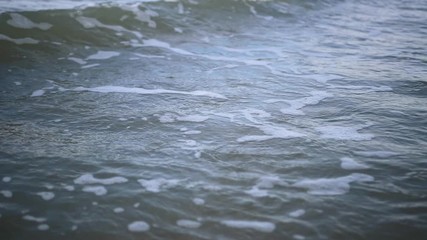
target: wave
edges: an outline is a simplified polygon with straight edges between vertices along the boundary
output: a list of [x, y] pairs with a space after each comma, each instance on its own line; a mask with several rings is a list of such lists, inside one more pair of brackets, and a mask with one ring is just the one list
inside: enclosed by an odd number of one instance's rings
[[242, 28], [249, 28], [254, 21], [269, 21], [275, 18], [290, 18], [300, 16], [302, 12], [314, 9], [316, 5], [323, 5], [329, 1], [246, 1], [216, 0], [158, 1], [148, 0], [135, 2], [126, 0], [107, 2], [99, 0], [91, 1], [70, 1], [66, 0], [58, 1], [45, 0], [41, 1], [17, 1], [0, 2], [0, 42], [6, 42], [1, 48], [34, 45], [57, 45], [70, 44], [103, 46], [120, 45], [128, 46], [137, 43], [141, 43], [142, 38], [152, 38], [156, 35], [187, 34], [202, 32], [218, 32], [222, 34], [231, 34]]

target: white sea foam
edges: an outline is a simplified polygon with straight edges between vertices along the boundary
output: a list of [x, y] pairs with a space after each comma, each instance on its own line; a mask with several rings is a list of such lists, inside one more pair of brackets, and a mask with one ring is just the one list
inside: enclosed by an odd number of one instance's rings
[[107, 189], [103, 186], [84, 186], [82, 190], [82, 191], [87, 192], [93, 193], [98, 196], [101, 196], [106, 194], [107, 193]]
[[194, 115], [188, 115], [186, 116], [180, 116], [176, 118], [179, 121], [198, 122], [203, 122], [209, 119], [209, 117], [208, 116]]
[[268, 191], [261, 188], [265, 188], [269, 189], [273, 188], [276, 185], [287, 185], [286, 183], [281, 180], [278, 176], [263, 176], [258, 179], [258, 180], [256, 185], [254, 186], [249, 190], [248, 190], [244, 192], [254, 197], [264, 197], [268, 196]]
[[0, 40], [4, 40], [12, 42], [19, 45], [26, 44], [37, 44], [41, 41], [31, 38], [27, 37], [25, 38], [21, 38], [15, 39], [10, 37], [3, 34], [0, 34]]
[[56, 195], [52, 192], [38, 192], [37, 195], [39, 195], [43, 200], [48, 201], [54, 198], [55, 196]]
[[4, 196], [2, 197], [9, 198], [13, 197], [13, 193], [9, 190], [1, 190], [0, 193], [1, 194]]
[[255, 186], [250, 189], [251, 190], [244, 191], [245, 193], [250, 195], [254, 197], [264, 197], [268, 196], [268, 191], [260, 189], [256, 186]]
[[209, 119], [209, 117], [207, 116], [196, 115], [178, 116], [174, 114], [168, 113], [165, 114], [159, 117], [159, 121], [163, 123], [171, 123], [176, 121], [195, 122], [203, 122]]
[[48, 219], [40, 217], [36, 217], [29, 215], [25, 215], [22, 217], [24, 220], [31, 221], [40, 223], [42, 222], [44, 222]]
[[92, 67], [100, 66], [100, 64], [98, 63], [94, 63], [96, 64], [90, 64], [82, 66], [81, 65], [81, 69], [94, 68]]
[[22, 85], [22, 83], [18, 81], [16, 81], [14, 82], [16, 86], [18, 86]]
[[359, 156], [373, 158], [387, 158], [400, 155], [398, 154], [400, 153], [389, 151], [354, 151], [353, 153]]
[[308, 105], [315, 105], [319, 103], [321, 101], [329, 97], [333, 97], [333, 94], [323, 91], [312, 91], [308, 93], [312, 96], [292, 100], [280, 99], [268, 99], [263, 102], [270, 103], [283, 102], [288, 103], [289, 107], [281, 109], [280, 111], [285, 114], [294, 115], [305, 115], [305, 114], [301, 109]]
[[202, 132], [198, 130], [191, 130], [183, 132], [184, 134], [189, 135], [194, 135], [199, 134]]
[[118, 207], [113, 210], [115, 213], [120, 213], [124, 212], [124, 209], [120, 207]]
[[358, 173], [354, 173], [347, 176], [335, 178], [330, 178], [310, 179], [302, 180], [294, 184], [295, 187], [303, 188], [307, 189], [309, 194], [316, 195], [341, 195], [347, 193], [350, 189], [350, 183], [355, 182], [367, 182], [374, 181], [374, 178], [370, 175]]
[[83, 65], [87, 63], [86, 61], [80, 58], [72, 57], [68, 57], [67, 59], [76, 63]]
[[160, 189], [165, 189], [176, 186], [179, 182], [181, 180], [171, 179], [158, 178], [156, 179], [147, 180], [143, 179], [139, 179], [138, 182], [147, 190], [145, 191], [154, 192], [159, 192], [162, 190]]
[[359, 163], [354, 160], [354, 159], [347, 157], [343, 157], [339, 160], [341, 160], [341, 168], [348, 170], [351, 170], [366, 169], [370, 167], [365, 164]]
[[261, 176], [257, 182], [256, 186], [262, 188], [272, 188], [276, 185], [283, 185], [281, 186], [287, 185], [285, 182], [280, 179], [280, 177], [276, 176]]
[[208, 74], [212, 74], [215, 70], [224, 69], [229, 69], [239, 67], [239, 65], [237, 64], [226, 64], [226, 65], [218, 67], [213, 68], [207, 71]]
[[58, 0], [52, 1], [46, 0], [42, 1], [22, 0], [18, 1], [0, 1], [0, 13], [6, 11], [31, 11], [48, 10], [61, 9], [59, 10], [68, 9], [73, 9], [77, 7], [81, 7], [85, 6], [86, 7], [93, 6], [100, 1], [85, 1], [87, 0], [78, 1]]
[[118, 56], [121, 54], [119, 52], [109, 51], [98, 51], [98, 52], [94, 54], [87, 57], [86, 60], [103, 60]]
[[291, 131], [282, 127], [271, 126], [265, 125], [260, 125], [262, 126], [257, 126], [260, 130], [264, 132], [266, 135], [254, 135], [244, 136], [237, 139], [238, 142], [259, 141], [263, 141], [272, 139], [277, 138], [288, 139], [293, 138], [297, 138], [305, 136], [305, 134], [302, 134], [297, 132]]
[[159, 117], [159, 121], [162, 123], [170, 123], [175, 122], [176, 118], [174, 115], [167, 113]]
[[305, 210], [303, 209], [298, 209], [289, 213], [289, 216], [297, 218], [297, 217], [301, 217], [302, 216], [305, 214]]
[[119, 176], [108, 178], [101, 179], [97, 178], [96, 178], [91, 174], [85, 174], [79, 177], [74, 180], [74, 183], [79, 184], [100, 184], [109, 185], [113, 184], [129, 182], [127, 181], [129, 180], [123, 177]]
[[332, 126], [322, 126], [315, 129], [320, 132], [321, 132], [321, 138], [329, 139], [344, 140], [352, 140], [357, 141], [370, 140], [375, 136], [372, 134], [364, 134], [357, 132], [362, 128], [358, 127], [354, 127]]
[[113, 31], [120, 32], [126, 32], [131, 34], [135, 36], [140, 39], [143, 37], [141, 33], [134, 31], [129, 30], [121, 26], [115, 25], [110, 25], [104, 24], [100, 22], [96, 19], [82, 16], [79, 16], [75, 18], [84, 28], [93, 28], [97, 27], [102, 28], [109, 29]]
[[337, 89], [341, 89], [352, 90], [353, 93], [358, 93], [365, 94], [371, 92], [388, 92], [393, 90], [391, 87], [387, 86], [346, 86], [329, 86], [329, 88]]
[[148, 39], [143, 41], [143, 46], [149, 47], [153, 47], [164, 48], [176, 53], [184, 55], [194, 55], [194, 54], [188, 51], [182, 49], [171, 47], [169, 43], [165, 42], [155, 39]]
[[221, 224], [232, 228], [245, 229], [251, 229], [263, 232], [273, 232], [275, 229], [275, 224], [270, 222], [256, 221], [235, 220], [223, 220], [225, 221], [221, 221]]
[[130, 223], [128, 226], [128, 230], [132, 232], [144, 232], [149, 230], [150, 228], [149, 224], [144, 221], [137, 221]]
[[74, 191], [75, 189], [75, 187], [71, 185], [65, 185], [64, 188], [65, 189], [68, 191]]
[[136, 53], [132, 53], [135, 55], [139, 57], [146, 58], [165, 58], [165, 56], [155, 55], [149, 55]]
[[16, 13], [10, 13], [11, 20], [10, 18], [7, 22], [10, 26], [23, 29], [28, 29], [37, 28], [41, 30], [47, 30], [51, 28], [52, 26], [51, 24], [47, 23], [35, 23], [26, 17], [20, 14]]
[[181, 227], [188, 228], [199, 228], [201, 225], [201, 223], [197, 221], [189, 220], [185, 219], [181, 219], [177, 221], [176, 224]]
[[124, 93], [149, 94], [180, 94], [184, 95], [203, 96], [215, 98], [226, 99], [224, 96], [216, 93], [205, 91], [180, 91], [161, 89], [153, 89], [135, 88], [116, 86], [101, 86], [99, 87], [88, 88], [82, 87], [78, 87], [71, 90], [74, 91], [86, 91], [104, 93]]
[[45, 90], [41, 89], [39, 90], [37, 90], [32, 93], [30, 97], [36, 97], [43, 96], [45, 94]]
[[294, 239], [299, 240], [303, 240], [306, 238], [304, 236], [296, 234], [294, 234], [293, 237]]
[[45, 224], [42, 224], [38, 225], [37, 229], [38, 227], [38, 230], [43, 231], [49, 230], [49, 225]]
[[321, 83], [326, 83], [329, 81], [334, 80], [338, 80], [343, 78], [342, 76], [331, 74], [282, 74], [284, 75], [301, 78], [313, 79], [314, 80]]
[[257, 118], [267, 118], [271, 117], [271, 114], [263, 110], [256, 109], [250, 108], [248, 109], [241, 110], [241, 111], [246, 119], [253, 123], [259, 124], [261, 122], [256, 119]]
[[156, 28], [157, 23], [150, 18], [158, 16], [158, 13], [157, 13], [152, 10], [148, 9], [144, 10], [144, 11], [139, 8], [140, 4], [138, 3], [134, 3], [136, 4], [130, 4], [122, 5], [124, 4], [119, 4], [116, 6], [126, 11], [130, 11], [133, 13], [133, 17], [139, 21], [147, 23], [149, 27], [154, 28]]
[[205, 200], [204, 200], [200, 198], [195, 198], [192, 200], [195, 205], [204, 205], [205, 204]]
[[6, 176], [2, 178], [2, 181], [6, 183], [11, 181], [13, 179], [10, 177]]

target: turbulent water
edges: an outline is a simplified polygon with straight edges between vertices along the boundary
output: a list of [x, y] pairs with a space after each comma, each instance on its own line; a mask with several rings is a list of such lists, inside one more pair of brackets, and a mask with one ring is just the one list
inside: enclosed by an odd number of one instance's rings
[[300, 0], [244, 1], [240, 0], [125, 1], [18, 0], [1, 0], [0, 6], [0, 239], [316, 239], [427, 239], [427, 1], [415, 0]]

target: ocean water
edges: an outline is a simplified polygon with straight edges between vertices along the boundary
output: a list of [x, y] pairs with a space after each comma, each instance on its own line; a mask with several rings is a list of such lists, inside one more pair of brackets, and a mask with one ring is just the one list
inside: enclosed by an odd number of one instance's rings
[[0, 0], [0, 239], [216, 239], [220, 240], [271, 239], [319, 240], [366, 239], [427, 239], [427, 1], [419, 0], [257, 0], [101, 1], [77, 0]]

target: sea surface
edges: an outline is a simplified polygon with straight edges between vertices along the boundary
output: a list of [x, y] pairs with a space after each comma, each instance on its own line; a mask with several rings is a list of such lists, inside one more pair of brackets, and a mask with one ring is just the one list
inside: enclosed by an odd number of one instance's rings
[[172, 1], [0, 0], [0, 239], [73, 239], [86, 240], [166, 239], [177, 240], [206, 239], [229, 240], [336, 240], [371, 239], [376, 240], [427, 239], [427, 0], [178, 0]]

